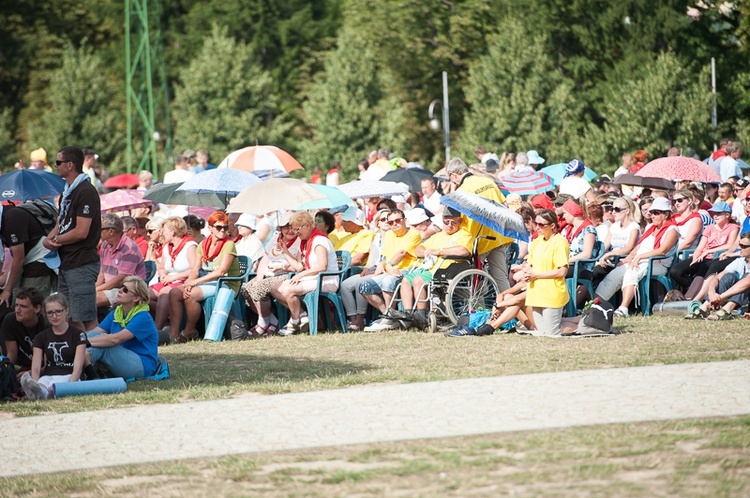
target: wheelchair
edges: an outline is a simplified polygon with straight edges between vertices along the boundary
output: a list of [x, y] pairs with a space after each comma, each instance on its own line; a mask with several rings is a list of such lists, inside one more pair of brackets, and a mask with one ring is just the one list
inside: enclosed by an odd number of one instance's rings
[[[486, 271], [480, 268], [480, 262], [476, 252], [478, 239], [474, 241], [473, 256], [469, 258], [444, 258], [455, 261], [450, 266], [436, 271], [432, 280], [419, 289], [414, 289], [414, 310], [403, 310], [408, 312], [415, 311], [418, 303], [428, 302], [427, 324], [426, 330], [432, 333], [457, 326], [460, 318], [480, 309], [492, 309], [500, 290], [493, 277]], [[395, 292], [388, 307], [391, 309], [394, 302], [400, 302], [399, 292]], [[426, 288], [426, 299], [415, 298]]]

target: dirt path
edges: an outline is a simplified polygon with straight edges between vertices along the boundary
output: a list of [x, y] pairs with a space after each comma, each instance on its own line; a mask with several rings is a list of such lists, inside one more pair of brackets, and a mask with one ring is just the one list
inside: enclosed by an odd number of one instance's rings
[[5, 448], [24, 448], [24, 459], [9, 459], [0, 468], [0, 476], [6, 476], [190, 458], [386, 441], [470, 435], [585, 425], [750, 414], [750, 360], [738, 361], [582, 371], [459, 380], [413, 384], [366, 386], [347, 389], [268, 396], [252, 395], [226, 400], [137, 407], [103, 411], [0, 420], [0, 432]]

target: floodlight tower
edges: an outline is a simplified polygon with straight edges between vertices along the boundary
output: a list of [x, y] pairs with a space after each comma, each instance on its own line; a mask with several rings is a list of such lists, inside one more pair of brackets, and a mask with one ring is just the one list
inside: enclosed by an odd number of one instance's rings
[[127, 172], [135, 172], [145, 169], [151, 171], [157, 179], [168, 167], [172, 152], [171, 130], [169, 114], [169, 94], [163, 53], [158, 0], [124, 0], [126, 75], [127, 123]]

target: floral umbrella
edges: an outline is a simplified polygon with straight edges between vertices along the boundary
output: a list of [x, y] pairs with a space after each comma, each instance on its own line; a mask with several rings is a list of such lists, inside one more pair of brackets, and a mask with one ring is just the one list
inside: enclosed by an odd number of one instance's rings
[[100, 199], [102, 213], [111, 212], [129, 211], [133, 209], [152, 206], [153, 201], [144, 198], [145, 191], [130, 189], [121, 189], [102, 195]]

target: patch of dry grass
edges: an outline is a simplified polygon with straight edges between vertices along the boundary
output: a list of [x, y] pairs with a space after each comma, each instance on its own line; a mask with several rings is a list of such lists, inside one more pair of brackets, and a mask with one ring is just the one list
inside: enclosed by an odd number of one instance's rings
[[285, 496], [359, 497], [382, 496], [463, 496], [493, 497], [502, 495], [572, 497], [590, 496], [653, 497], [682, 496], [747, 496], [750, 490], [750, 416], [716, 419], [598, 426], [457, 438], [414, 441], [182, 461], [18, 478], [0, 479], [0, 497], [74, 495], [78, 497], [103, 496]]

